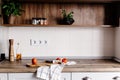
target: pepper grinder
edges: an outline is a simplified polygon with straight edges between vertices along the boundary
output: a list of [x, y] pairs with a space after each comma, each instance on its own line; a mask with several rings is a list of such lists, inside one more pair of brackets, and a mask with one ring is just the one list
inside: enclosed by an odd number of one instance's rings
[[9, 60], [10, 62], [14, 62], [14, 50], [13, 46], [14, 40], [13, 39], [9, 39]]

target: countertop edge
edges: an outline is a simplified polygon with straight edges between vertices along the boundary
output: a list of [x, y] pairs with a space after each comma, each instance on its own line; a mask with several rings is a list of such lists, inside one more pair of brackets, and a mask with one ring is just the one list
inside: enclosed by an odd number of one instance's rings
[[[75, 59], [77, 60], [73, 60], [77, 62], [77, 64], [73, 65], [65, 66], [62, 71], [63, 72], [120, 72], [120, 63], [115, 61], [116, 60], [108, 59], [110, 60], [106, 60], [102, 59], [103, 60], [96, 59], [92, 60], [94, 59], [89, 60], [85, 60]], [[24, 65], [32, 60], [22, 60], [21, 62], [17, 62], [17, 61], [13, 63], [8, 62], [10, 61], [5, 61], [0, 63], [0, 73], [35, 73], [37, 70], [37, 68], [26, 67], [26, 65]]]

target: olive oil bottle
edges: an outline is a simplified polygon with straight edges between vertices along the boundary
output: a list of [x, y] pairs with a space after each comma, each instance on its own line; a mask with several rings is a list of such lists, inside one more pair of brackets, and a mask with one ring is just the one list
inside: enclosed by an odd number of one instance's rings
[[16, 60], [18, 61], [22, 59], [21, 51], [20, 47], [20, 43], [17, 43], [16, 56]]

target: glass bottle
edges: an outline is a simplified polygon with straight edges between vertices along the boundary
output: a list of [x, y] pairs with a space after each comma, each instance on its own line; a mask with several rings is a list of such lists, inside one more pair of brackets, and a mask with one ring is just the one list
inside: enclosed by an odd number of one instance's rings
[[48, 23], [47, 18], [43, 18], [43, 23], [44, 25], [48, 25]]
[[18, 61], [22, 59], [21, 50], [20, 49], [20, 45], [21, 44], [17, 43], [16, 56], [16, 60]]
[[43, 18], [40, 18], [40, 25], [43, 25], [44, 23], [44, 22]]

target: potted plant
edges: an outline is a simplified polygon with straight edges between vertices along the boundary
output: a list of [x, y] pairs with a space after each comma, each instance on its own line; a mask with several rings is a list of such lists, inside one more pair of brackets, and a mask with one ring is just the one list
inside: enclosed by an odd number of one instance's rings
[[71, 11], [71, 12], [67, 14], [66, 11], [67, 10], [62, 10], [63, 17], [62, 22], [64, 24], [68, 24], [69, 25], [73, 24], [74, 21], [73, 16], [73, 11]]
[[7, 23], [11, 24], [14, 24], [14, 19], [15, 21], [16, 16], [20, 16], [22, 11], [24, 10], [21, 9], [21, 5], [18, 1], [17, 3], [16, 0], [11, 0], [3, 2], [2, 6], [3, 14], [5, 17], [6, 15], [8, 19], [9, 17], [9, 22]]

